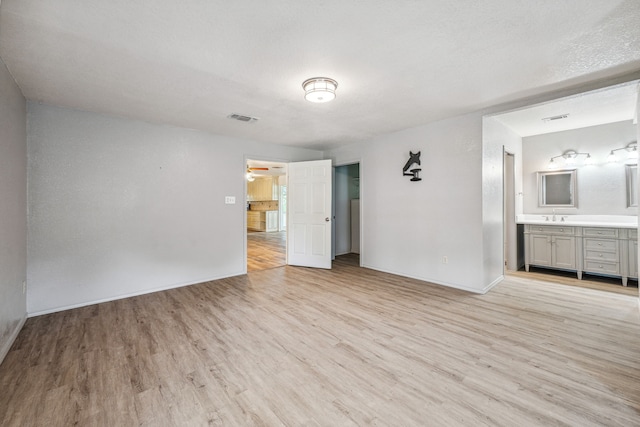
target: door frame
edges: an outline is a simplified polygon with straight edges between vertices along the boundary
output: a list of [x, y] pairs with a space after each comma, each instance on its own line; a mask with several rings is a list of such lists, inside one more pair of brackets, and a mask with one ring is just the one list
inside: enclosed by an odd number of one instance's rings
[[[506, 273], [510, 264], [516, 267], [512, 270], [517, 270], [518, 265], [517, 244], [517, 225], [515, 221], [516, 203], [516, 192], [515, 187], [516, 181], [515, 177], [516, 171], [516, 158], [515, 153], [512, 153], [503, 146], [503, 243], [503, 275]], [[512, 164], [511, 171], [507, 170], [507, 157], [512, 158]], [[508, 194], [508, 185], [507, 180], [510, 175], [511, 192]], [[515, 256], [511, 260], [508, 253], [515, 250]], [[510, 206], [512, 213], [512, 218], [508, 218], [508, 212]], [[511, 234], [507, 231], [511, 227]]]

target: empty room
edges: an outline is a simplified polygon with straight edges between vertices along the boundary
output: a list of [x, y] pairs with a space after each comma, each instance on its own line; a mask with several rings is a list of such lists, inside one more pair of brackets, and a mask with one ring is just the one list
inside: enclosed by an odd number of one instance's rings
[[421, 1], [237, 1], [139, 2], [0, 0], [0, 426], [640, 426], [640, 296], [638, 288], [638, 129], [640, 69], [640, 3], [636, 0], [537, 2], [491, 0], [483, 2]]

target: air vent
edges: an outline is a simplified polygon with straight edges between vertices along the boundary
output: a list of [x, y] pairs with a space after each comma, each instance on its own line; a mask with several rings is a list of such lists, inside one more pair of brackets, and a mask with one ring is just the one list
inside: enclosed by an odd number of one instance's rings
[[259, 120], [258, 118], [242, 115], [233, 113], [228, 116], [226, 116], [230, 119], [232, 119], [244, 122], [249, 123], [255, 122]]
[[549, 117], [543, 118], [542, 117], [542, 121], [548, 122], [551, 121], [559, 120], [567, 118], [569, 115], [569, 113], [565, 114], [563, 114]]

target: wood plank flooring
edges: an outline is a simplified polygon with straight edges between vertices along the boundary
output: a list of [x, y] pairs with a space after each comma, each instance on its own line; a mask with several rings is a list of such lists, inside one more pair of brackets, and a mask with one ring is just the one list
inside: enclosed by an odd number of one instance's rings
[[247, 232], [247, 271], [249, 272], [284, 266], [286, 263], [286, 232]]
[[358, 267], [357, 256], [339, 257], [331, 271], [288, 266], [29, 319], [0, 369], [0, 425], [5, 426], [283, 426], [640, 426], [640, 322], [637, 297], [616, 294], [511, 276], [486, 295], [476, 295]]

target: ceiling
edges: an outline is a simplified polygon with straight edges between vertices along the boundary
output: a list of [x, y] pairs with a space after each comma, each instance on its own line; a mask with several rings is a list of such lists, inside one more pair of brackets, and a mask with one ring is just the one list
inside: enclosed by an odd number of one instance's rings
[[635, 120], [637, 116], [638, 94], [638, 81], [626, 83], [548, 102], [500, 114], [494, 117], [523, 137], [582, 128], [610, 123]]
[[[495, 105], [592, 81], [640, 70], [640, 3], [636, 0], [567, 0], [559, 1], [499, 0], [468, 2], [445, 0], [370, 0], [366, 2], [327, 0], [279, 0], [274, 2], [195, 0], [180, 2], [169, 0], [138, 2], [127, 0], [2, 0], [0, 7], [0, 55], [28, 100], [207, 131], [212, 133], [291, 146], [325, 149]], [[324, 76], [338, 80], [336, 101], [317, 105], [304, 100], [301, 85], [306, 78]], [[256, 123], [244, 123], [226, 118], [233, 113], [260, 118]]]
[[288, 165], [287, 163], [258, 160], [247, 159], [247, 168], [258, 168], [252, 171], [253, 176], [281, 176], [286, 175], [287, 171]]

